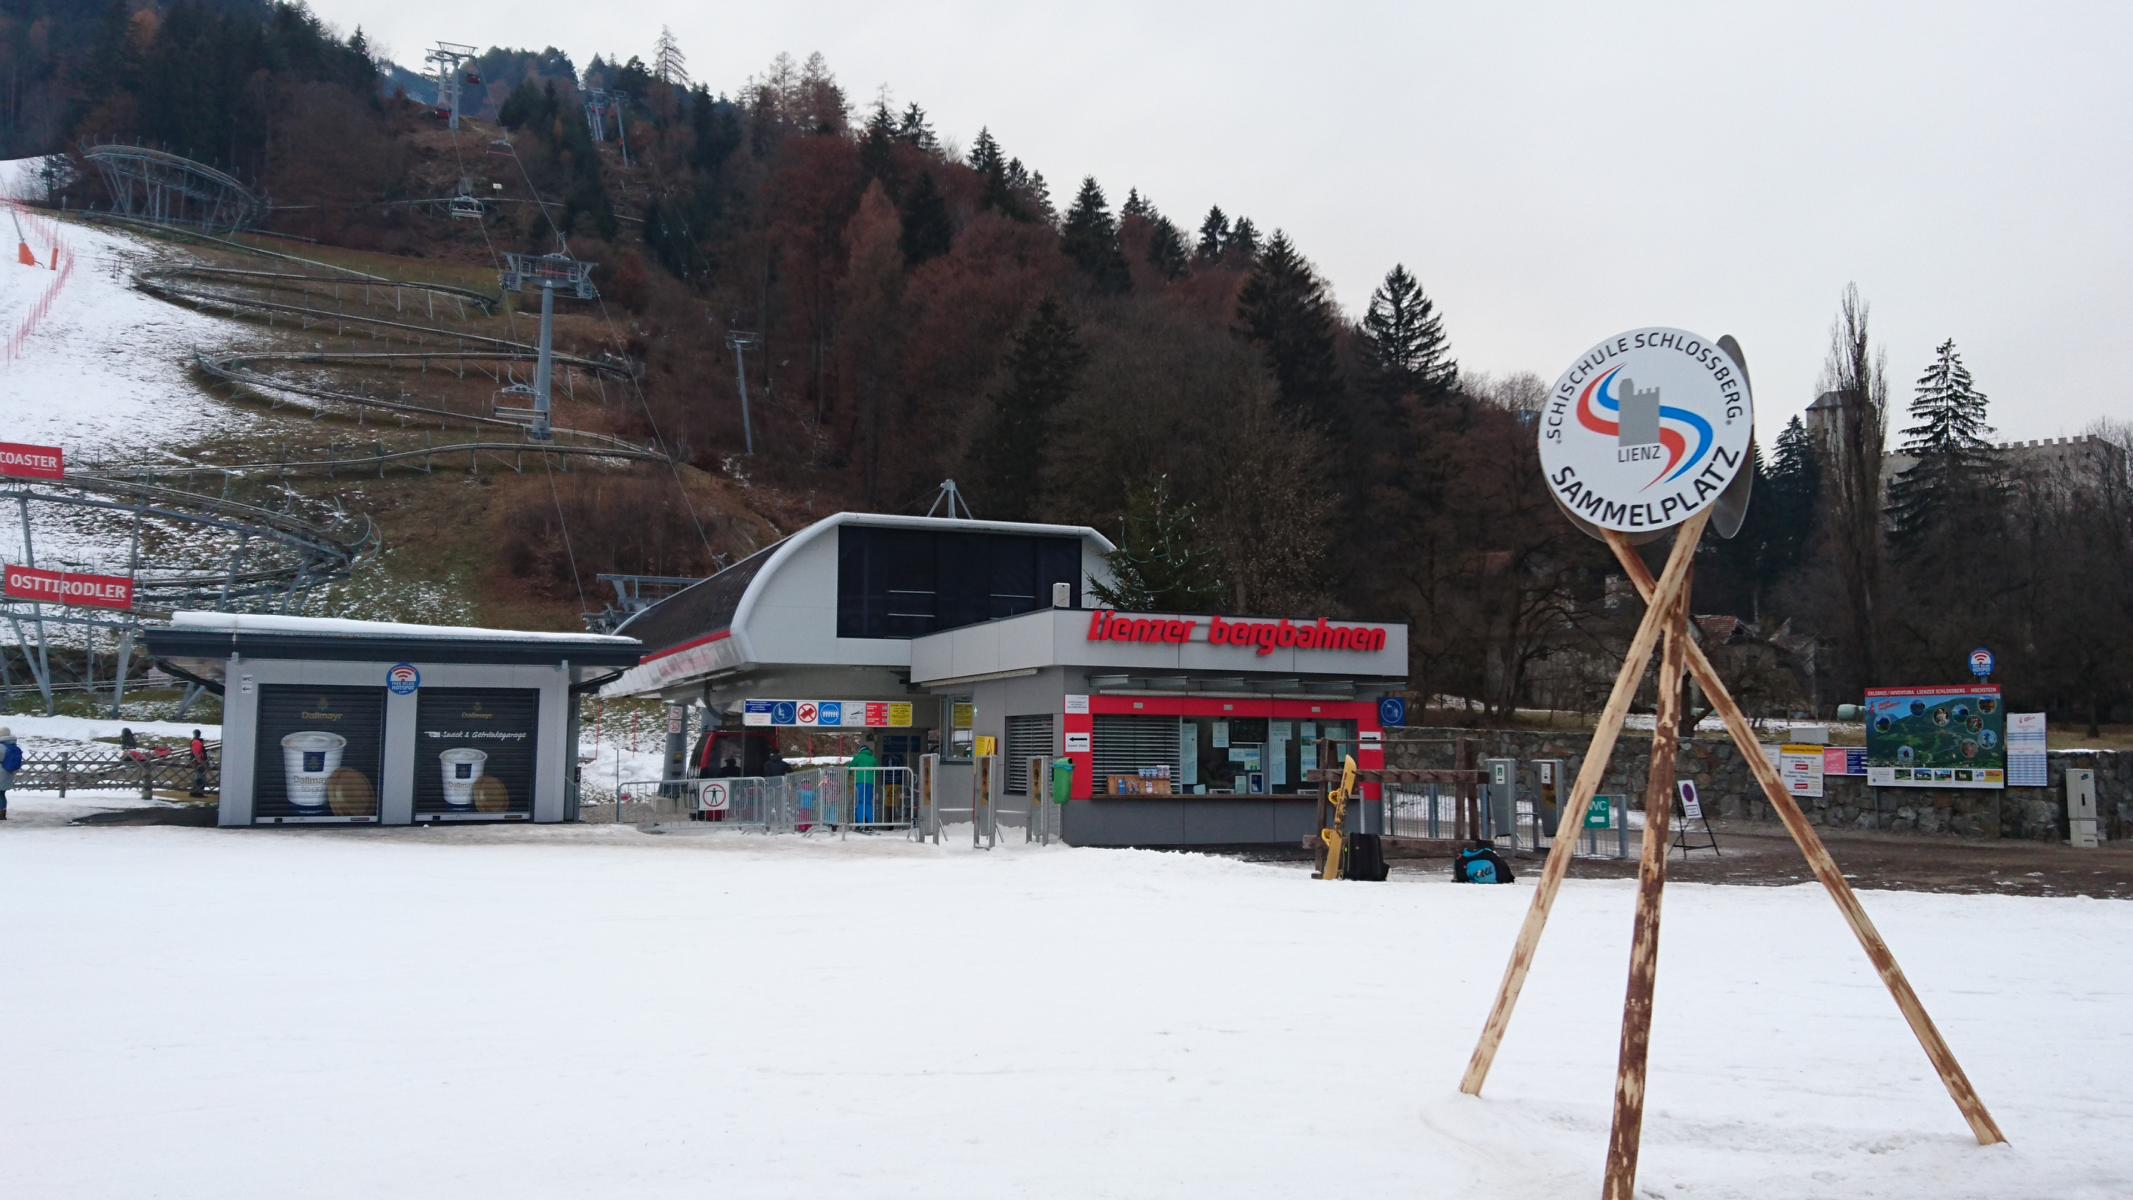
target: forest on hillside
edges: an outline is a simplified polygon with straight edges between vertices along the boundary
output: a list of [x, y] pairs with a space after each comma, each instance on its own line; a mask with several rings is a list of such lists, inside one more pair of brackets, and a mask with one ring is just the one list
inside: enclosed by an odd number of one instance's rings
[[[382, 201], [434, 193], [439, 172], [507, 136], [538, 204], [493, 216], [484, 234], [503, 249], [568, 251], [597, 264], [604, 307], [645, 373], [641, 427], [698, 469], [802, 498], [808, 510], [924, 511], [941, 479], [955, 477], [979, 517], [1093, 524], [1122, 543], [1120, 603], [1157, 608], [1370, 616], [1411, 622], [1416, 690], [1512, 706], [1584, 707], [1603, 691], [1636, 609], [1603, 547], [1572, 530], [1542, 490], [1531, 420], [1548, 383], [1530, 372], [1489, 379], [1461, 369], [1425, 283], [1429, 266], [1387, 246], [1383, 281], [1356, 313], [1342, 310], [1277, 213], [1253, 212], [1247, 198], [1188, 212], [1123, 180], [1045, 173], [993, 130], [944, 131], [916, 100], [854, 99], [821, 56], [785, 56], [730, 90], [691, 80], [684, 51], [664, 31], [644, 55], [601, 56], [580, 69], [563, 52], [490, 49], [475, 61], [465, 109], [479, 121], [451, 139], [405, 71], [377, 61], [359, 29], [343, 37], [299, 5], [264, 0], [17, 0], [0, 15], [0, 137], [9, 156], [65, 152], [82, 137], [119, 134], [168, 146], [238, 174], [293, 210], [276, 227], [342, 244], [406, 250], [436, 236]], [[1740, 537], [1706, 546], [1695, 574], [1696, 612], [1740, 619], [1724, 640], [1763, 709], [1828, 708], [1877, 683], [1949, 681], [1973, 644], [1998, 648], [2015, 703], [2100, 721], [2133, 697], [2133, 506], [2122, 431], [2104, 431], [2099, 468], [2035, 470], [1993, 450], [1984, 394], [1949, 343], [1906, 398], [1890, 380], [1861, 298], [1832, 286], [1837, 303], [1816, 423], [1795, 419], [1756, 462], [1756, 501]], [[540, 558], [525, 583], [564, 594], [599, 571], [705, 571], [685, 506], [645, 485], [622, 514], [581, 498], [522, 514], [530, 538], [579, 533], [571, 568]], [[621, 139], [593, 143], [583, 100], [595, 86], [622, 96]], [[753, 338], [745, 361], [756, 453], [744, 457], [733, 335]], [[1816, 396], [1762, 396], [1764, 409], [1803, 411]], [[1882, 450], [1893, 434], [1907, 468], [1886, 474]]]

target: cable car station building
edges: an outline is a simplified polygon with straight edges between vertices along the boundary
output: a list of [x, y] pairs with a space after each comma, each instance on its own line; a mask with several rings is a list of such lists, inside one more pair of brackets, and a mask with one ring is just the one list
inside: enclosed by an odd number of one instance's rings
[[[1029, 757], [1064, 757], [1073, 763], [1072, 792], [1059, 828], [1070, 844], [1116, 846], [1296, 844], [1316, 828], [1315, 792], [1303, 782], [1326, 742], [1367, 768], [1384, 765], [1378, 700], [1406, 683], [1408, 633], [1404, 625], [1304, 617], [1121, 613], [1095, 606], [1088, 585], [1108, 579], [1109, 540], [1088, 527], [846, 513], [824, 519], [636, 615], [617, 632], [644, 643], [645, 658], [604, 690], [705, 708], [707, 727], [786, 738], [808, 730], [861, 735], [886, 765], [915, 765], [918, 754], [938, 753], [937, 804], [948, 806], [971, 792], [973, 749], [989, 744], [1000, 757], [999, 786], [1009, 798], [1027, 795]], [[759, 774], [771, 737], [748, 736], [741, 774]]]

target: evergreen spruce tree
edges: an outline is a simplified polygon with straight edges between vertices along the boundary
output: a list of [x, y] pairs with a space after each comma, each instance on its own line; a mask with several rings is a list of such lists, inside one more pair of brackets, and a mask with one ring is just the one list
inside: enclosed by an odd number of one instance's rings
[[1284, 415], [1310, 426], [1327, 427], [1334, 422], [1343, 390], [1335, 352], [1333, 307], [1321, 279], [1284, 234], [1278, 230], [1256, 261], [1240, 295], [1237, 322], [1238, 332], [1261, 349], [1275, 378]]
[[1147, 217], [1152, 215], [1154, 209], [1138, 192], [1136, 188], [1129, 188], [1129, 195], [1120, 210], [1120, 217]]
[[1033, 171], [1029, 174], [1027, 184], [1024, 190], [1028, 200], [1028, 205], [1037, 218], [1049, 224], [1054, 222], [1057, 216], [1046, 181], [1041, 171]]
[[861, 133], [859, 155], [862, 167], [870, 177], [881, 180], [886, 188], [893, 185], [894, 165], [893, 143], [899, 138], [899, 128], [896, 119], [887, 107], [886, 100], [878, 98]]
[[1122, 612], [1210, 612], [1222, 607], [1228, 595], [1218, 556], [1204, 541], [1197, 524], [1194, 504], [1173, 496], [1167, 476], [1159, 476], [1150, 483], [1132, 488], [1117, 548], [1106, 556], [1114, 582], [1092, 584], [1091, 593], [1100, 602]]
[[953, 228], [947, 208], [930, 171], [921, 174], [902, 208], [900, 245], [907, 265], [913, 267], [948, 252], [953, 238]]
[[1819, 502], [1821, 465], [1812, 435], [1808, 432], [1800, 416], [1794, 414], [1778, 438], [1767, 489], [1755, 497], [1753, 507], [1765, 508], [1771, 517], [1765, 542], [1769, 580], [1774, 581], [1802, 562], [1813, 539]]
[[989, 131], [989, 127], [982, 127], [966, 158], [967, 165], [980, 174], [988, 177], [1005, 171], [1005, 162], [998, 142]]
[[1458, 372], [1433, 303], [1403, 265], [1395, 265], [1372, 295], [1361, 330], [1366, 366], [1373, 384], [1403, 394], [1427, 398], [1449, 394], [1458, 387]]
[[1085, 177], [1075, 201], [1068, 211], [1062, 227], [1063, 250], [1095, 283], [1100, 292], [1123, 293], [1130, 287], [1130, 275], [1119, 242], [1117, 225], [1110, 213], [1103, 192], [1093, 177]]
[[1037, 465], [1043, 457], [1055, 413], [1074, 394], [1088, 359], [1077, 329], [1054, 297], [1046, 296], [1016, 335], [1005, 362], [1007, 380], [994, 394], [983, 434], [974, 442], [968, 472], [987, 514], [1005, 520], [1031, 520], [1041, 515]]
[[927, 150], [937, 149], [937, 142], [924, 110], [914, 101], [909, 104], [902, 116], [898, 131], [898, 137], [905, 142]]
[[1910, 411], [1915, 423], [1903, 430], [1906, 440], [1899, 449], [1915, 461], [1891, 481], [1888, 490], [1889, 541], [1898, 558], [1944, 557], [1961, 552], [1953, 544], [1961, 529], [1996, 520], [2003, 488], [1986, 418], [1987, 398], [1978, 391], [1951, 338], [1935, 349], [1936, 358], [1919, 378]]
[[1225, 253], [1235, 256], [1241, 264], [1248, 265], [1258, 257], [1260, 251], [1259, 234], [1254, 224], [1249, 218], [1239, 217], [1232, 225], [1224, 246]]
[[1212, 206], [1198, 229], [1199, 237], [1194, 253], [1196, 262], [1203, 264], [1215, 262], [1221, 258], [1226, 248], [1230, 232], [1228, 219], [1219, 206]]
[[980, 201], [981, 207], [1018, 219], [1024, 219], [1027, 215], [1015, 194], [1015, 173], [1005, 159], [999, 144], [986, 127], [982, 128], [966, 161], [979, 174], [984, 182]]
[[1148, 249], [1148, 260], [1163, 278], [1173, 280], [1181, 278], [1187, 270], [1188, 258], [1186, 247], [1180, 230], [1166, 218], [1158, 216], [1154, 223], [1154, 230]]

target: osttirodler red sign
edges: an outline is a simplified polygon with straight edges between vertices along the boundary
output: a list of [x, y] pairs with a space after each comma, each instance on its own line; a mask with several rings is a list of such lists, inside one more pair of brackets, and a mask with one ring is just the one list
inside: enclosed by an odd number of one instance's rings
[[85, 607], [131, 611], [134, 606], [134, 586], [132, 580], [122, 577], [54, 571], [8, 564], [5, 569], [4, 592], [7, 598]]
[[1752, 406], [1745, 370], [1714, 341], [1677, 328], [1649, 327], [1620, 333], [1593, 346], [1559, 377], [1540, 414], [1539, 450], [1543, 470], [1554, 498], [1574, 517], [1606, 530], [1649, 533], [1675, 526], [1715, 502], [1746, 463], [1752, 436]]
[[60, 480], [65, 477], [63, 448], [4, 442], [0, 442], [0, 477]]

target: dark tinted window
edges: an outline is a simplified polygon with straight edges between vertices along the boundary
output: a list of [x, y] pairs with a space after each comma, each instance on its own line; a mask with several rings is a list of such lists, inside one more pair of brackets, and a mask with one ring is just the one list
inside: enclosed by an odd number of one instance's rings
[[908, 638], [1049, 606], [1054, 582], [1068, 583], [1074, 605], [1080, 605], [1080, 542], [1075, 538], [920, 530], [847, 525], [839, 528], [838, 637]]

